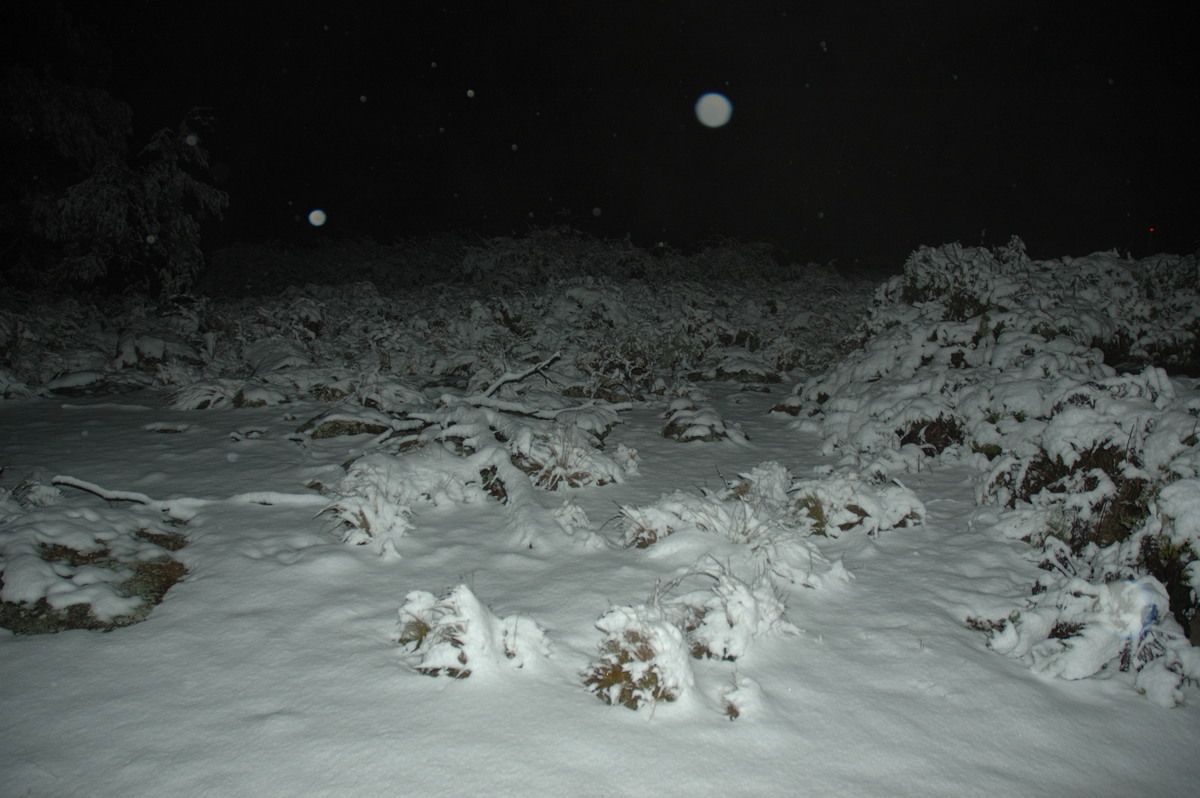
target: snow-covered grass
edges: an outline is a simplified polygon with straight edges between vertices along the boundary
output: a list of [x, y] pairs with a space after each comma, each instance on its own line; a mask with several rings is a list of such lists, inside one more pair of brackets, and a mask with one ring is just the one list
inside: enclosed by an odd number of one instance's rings
[[[1192, 795], [1199, 771], [1192, 749], [1200, 724], [1195, 612], [1200, 524], [1196, 384], [1147, 364], [1184, 365], [1196, 260], [1167, 257], [1132, 263], [1112, 255], [1030, 264], [1017, 242], [994, 253], [951, 246], [921, 250], [874, 295], [829, 276], [709, 285], [625, 274], [621, 280], [565, 274], [564, 254], [599, 258], [611, 244], [493, 242], [491, 261], [475, 252], [471, 274], [489, 279], [384, 295], [370, 285], [303, 287], [253, 301], [198, 298], [159, 309], [131, 299], [101, 310], [82, 303], [7, 305], [1, 317], [0, 592], [7, 618], [36, 616], [103, 629], [0, 636], [0, 793], [19, 795], [643, 795]], [[168, 566], [179, 581], [157, 593], [125, 584], [140, 563]], [[518, 261], [542, 284], [537, 292], [506, 275]], [[1166, 285], [1173, 298], [1162, 307], [1141, 300]], [[1119, 373], [1105, 361], [1114, 351], [1138, 367]]]

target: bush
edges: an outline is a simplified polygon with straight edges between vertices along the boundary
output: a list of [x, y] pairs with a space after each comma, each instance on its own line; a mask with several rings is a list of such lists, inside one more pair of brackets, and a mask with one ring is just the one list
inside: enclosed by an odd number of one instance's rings
[[502, 666], [521, 668], [549, 652], [544, 632], [538, 624], [528, 617], [515, 615], [500, 619], [478, 599], [466, 585], [460, 585], [439, 598], [428, 591], [410, 591], [400, 612], [398, 642], [408, 649], [414, 668], [425, 675], [462, 679], [481, 672], [493, 671]]
[[64, 83], [51, 76], [50, 71], [14, 66], [0, 82], [0, 140], [4, 178], [0, 229], [15, 246], [5, 259], [3, 276], [18, 286], [53, 288], [103, 288], [115, 291], [135, 290], [157, 295], [178, 293], [188, 288], [202, 265], [197, 217], [203, 213], [219, 217], [228, 197], [193, 175], [208, 169], [207, 153], [200, 144], [200, 130], [211, 125], [211, 118], [196, 109], [188, 113], [177, 128], [159, 130], [133, 162], [127, 158], [125, 143], [131, 131], [132, 111], [100, 89]]
[[1053, 582], [1053, 587], [1042, 586], [1023, 608], [996, 622], [973, 619], [968, 623], [989, 633], [989, 647], [1002, 654], [1022, 660], [1038, 671], [1072, 680], [1102, 674], [1129, 673], [1136, 688], [1160, 705], [1173, 706], [1181, 703], [1183, 682], [1200, 680], [1200, 659], [1174, 623], [1168, 622], [1169, 601], [1165, 587], [1152, 577], [1146, 576], [1133, 580], [1120, 580], [1099, 584], [1076, 578]]
[[600, 658], [584, 674], [584, 683], [593, 694], [609, 705], [622, 705], [634, 711], [646, 706], [652, 707], [661, 701], [674, 701], [693, 684], [694, 680], [683, 633], [676, 625], [664, 619], [653, 607], [612, 607], [595, 624], [606, 636], [600, 647]]

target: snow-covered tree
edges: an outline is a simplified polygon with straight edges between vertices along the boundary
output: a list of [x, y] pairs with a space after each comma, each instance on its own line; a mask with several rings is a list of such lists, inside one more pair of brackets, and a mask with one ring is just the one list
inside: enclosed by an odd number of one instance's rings
[[132, 109], [100, 87], [86, 83], [83, 77], [96, 70], [71, 69], [71, 62], [81, 58], [78, 32], [68, 14], [54, 4], [47, 4], [38, 22], [54, 30], [65, 43], [55, 54], [9, 52], [10, 63], [0, 75], [0, 235], [9, 243], [0, 270], [2, 281], [19, 286], [131, 289], [169, 294], [187, 288], [202, 264], [197, 217], [203, 212], [219, 217], [228, 196], [196, 177], [208, 169], [207, 153], [201, 146], [198, 130], [212, 122], [210, 117], [198, 111], [189, 112], [178, 127], [159, 130], [134, 160], [127, 156], [127, 141], [132, 132]]

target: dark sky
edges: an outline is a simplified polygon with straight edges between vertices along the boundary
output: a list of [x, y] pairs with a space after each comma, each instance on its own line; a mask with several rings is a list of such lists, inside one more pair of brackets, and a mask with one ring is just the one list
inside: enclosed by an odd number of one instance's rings
[[[1101, 249], [1189, 252], [1200, 246], [1195, 40], [1199, 15], [1182, 4], [956, 0], [952, 2], [624, 2], [243, 2], [88, 2], [64, 4], [102, 39], [114, 57], [111, 92], [134, 107], [140, 142], [196, 105], [212, 108], [219, 124], [206, 140], [231, 199], [223, 239], [369, 235], [379, 239], [461, 228], [492, 236], [560, 223], [646, 245], [662, 240], [684, 249], [712, 235], [774, 241], [796, 258], [892, 270], [921, 243], [1001, 244], [1013, 233], [1024, 237], [1034, 258], [1082, 254]], [[705, 91], [725, 92], [735, 108], [730, 124], [714, 130], [697, 123], [692, 104]], [[314, 231], [303, 217], [316, 206], [328, 211], [328, 224]]]

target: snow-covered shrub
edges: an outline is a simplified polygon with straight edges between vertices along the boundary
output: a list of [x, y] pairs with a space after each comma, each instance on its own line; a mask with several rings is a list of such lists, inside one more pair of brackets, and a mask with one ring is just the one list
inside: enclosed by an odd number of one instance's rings
[[515, 466], [530, 476], [535, 486], [547, 490], [569, 487], [598, 486], [622, 481], [625, 474], [636, 472], [636, 452], [618, 450], [613, 456], [601, 449], [603, 437], [618, 420], [617, 410], [629, 407], [589, 403], [578, 407], [564, 406], [561, 397], [548, 398], [549, 407], [539, 408], [536, 399], [524, 396], [524, 401], [506, 401], [478, 395], [467, 399], [443, 395], [443, 407], [428, 410], [414, 409], [407, 413], [408, 423], [419, 422], [427, 425], [414, 441], [418, 445], [445, 444], [466, 455], [499, 445], [508, 451]]
[[377, 371], [361, 374], [357, 380], [350, 381], [353, 399], [366, 407], [389, 413], [398, 413], [413, 407], [427, 406], [428, 401], [420, 391], [407, 382]]
[[882, 531], [922, 524], [926, 516], [925, 506], [911, 490], [895, 482], [869, 482], [854, 472], [840, 476], [797, 481], [791, 489], [794, 497], [795, 507], [807, 517], [813, 534], [835, 537], [838, 531], [858, 531], [877, 536]]
[[233, 406], [236, 397], [242, 394], [248, 384], [244, 380], [219, 379], [210, 381], [193, 383], [176, 391], [171, 398], [171, 408], [179, 410], [202, 410]]
[[[905, 273], [879, 287], [871, 312], [861, 327], [864, 345], [829, 372], [798, 386], [797, 398], [779, 408], [799, 417], [797, 427], [823, 434], [825, 450], [877, 456], [913, 443], [934, 453], [957, 448], [958, 441], [992, 455], [1004, 447], [1014, 419], [1048, 418], [1054, 404], [1090, 387], [1119, 399], [1134, 395], [1151, 399], [1167, 380], [1141, 368], [1122, 379], [1103, 363], [1112, 340], [1148, 341], [1156, 335], [1153, 324], [1173, 325], [1136, 296], [1139, 283], [1128, 276], [1151, 267], [1103, 254], [1061, 261], [1030, 262], [1018, 240], [995, 252], [952, 245], [917, 250], [906, 264]], [[1124, 379], [1145, 383], [1133, 395]]]
[[602, 446], [605, 439], [614, 427], [621, 423], [619, 411], [631, 407], [627, 404], [612, 404], [592, 402], [577, 406], [571, 406], [553, 411], [553, 420], [558, 424], [565, 425], [589, 436], [594, 445]]
[[34, 390], [27, 385], [6, 369], [0, 367], [0, 399], [6, 399], [29, 398], [34, 395]]
[[711, 442], [728, 438], [743, 441], [747, 438], [736, 426], [729, 427], [711, 406], [703, 405], [699, 396], [694, 394], [690, 396], [677, 398], [671, 401], [665, 414], [666, 422], [662, 431], [663, 436], [682, 442], [701, 441]]
[[[1159, 369], [1149, 368], [1140, 375], [1121, 375], [1069, 388], [1037, 419], [1037, 437], [1010, 435], [1018, 443], [992, 460], [979, 487], [980, 502], [995, 502], [1025, 516], [1020, 536], [1042, 548], [1046, 566], [1068, 573], [1092, 573], [1107, 579], [1152, 574], [1167, 587], [1173, 614], [1195, 640], [1200, 600], [1187, 572], [1200, 548], [1200, 530], [1188, 521], [1198, 486], [1194, 479], [1196, 458], [1195, 417], [1181, 407], [1172, 387]], [[1000, 521], [1008, 526], [1011, 516], [1001, 515]]]
[[568, 497], [553, 513], [555, 519], [565, 532], [572, 534], [577, 530], [587, 530], [591, 524], [590, 520], [585, 510], [575, 502]]
[[466, 585], [459, 585], [440, 597], [426, 591], [410, 591], [399, 613], [399, 643], [407, 648], [407, 659], [418, 672], [432, 676], [444, 675], [457, 679], [498, 670], [502, 667], [524, 668], [537, 658], [546, 656], [549, 650], [544, 630], [531, 618], [515, 614], [501, 619], [480, 601]]
[[776, 588], [764, 573], [750, 582], [736, 577], [725, 567], [714, 561], [707, 566], [698, 566], [687, 573], [686, 577], [706, 577], [716, 582], [710, 588], [687, 593], [661, 602], [679, 615], [693, 657], [727, 660], [736, 660], [748, 651], [752, 641], [777, 628], [795, 631], [784, 619], [785, 605]]
[[763, 703], [763, 693], [761, 688], [755, 680], [740, 674], [734, 674], [729, 685], [720, 691], [722, 711], [731, 721], [739, 719], [745, 713], [758, 711]]
[[762, 357], [745, 350], [739, 351], [731, 346], [723, 355], [715, 367], [701, 373], [694, 373], [689, 376], [693, 379], [704, 379], [741, 382], [753, 387], [765, 390], [764, 384], [781, 382], [779, 369]]
[[[784, 598], [764, 571], [745, 580], [710, 556], [665, 585], [658, 585], [647, 604], [611, 607], [595, 624], [607, 635], [600, 645], [600, 656], [584, 674], [585, 686], [607, 703], [636, 709], [662, 701], [675, 700], [693, 684], [693, 674], [687, 656], [732, 661], [746, 654], [755, 640], [773, 631], [796, 632], [784, 616]], [[683, 585], [689, 585], [699, 579], [713, 582], [705, 587], [671, 595]]]
[[[786, 370], [819, 370], [833, 361], [867, 303], [868, 284], [849, 282], [824, 269], [781, 267], [766, 278], [750, 276], [731, 285], [724, 274], [721, 289], [705, 284], [682, 255], [676, 268], [629, 246], [579, 239], [581, 253], [548, 254], [544, 263], [558, 263], [522, 284], [519, 268], [488, 287], [460, 279], [458, 256], [443, 248], [449, 260], [439, 276], [454, 284], [397, 285], [393, 267], [370, 275], [335, 256], [327, 265], [338, 275], [316, 275], [311, 253], [269, 250], [262, 264], [241, 248], [236, 255], [247, 273], [259, 268], [298, 282], [274, 296], [179, 297], [170, 301], [104, 299], [105, 307], [47, 296], [12, 297], [0, 327], [0, 365], [33, 391], [51, 379], [86, 369], [103, 376], [91, 382], [94, 390], [115, 390], [135, 373], [145, 375], [143, 383], [179, 386], [255, 377], [283, 391], [289, 399], [354, 400], [376, 408], [401, 411], [409, 386], [481, 392], [513, 364], [539, 362], [550, 352], [563, 352], [556, 369], [539, 372], [545, 388], [563, 394], [622, 402], [660, 395], [676, 381], [736, 378], [758, 383]], [[344, 246], [368, 261], [398, 257], [391, 248], [350, 242]], [[625, 272], [608, 255], [614, 252], [656, 267]], [[534, 237], [513, 247], [537, 262], [536, 248], [550, 239]], [[388, 295], [361, 279], [366, 275], [400, 291]], [[258, 274], [230, 274], [240, 287]], [[715, 268], [721, 247], [706, 256]], [[398, 249], [422, 249], [421, 241]], [[90, 352], [86, 365], [75, 355]], [[112, 375], [128, 371], [122, 382]], [[294, 273], [283, 258], [296, 262]]]
[[63, 497], [61, 489], [42, 475], [36, 474], [23, 479], [15, 485], [9, 495], [21, 507], [27, 509], [52, 506], [61, 503]]
[[568, 395], [594, 398], [612, 402], [640, 401], [655, 393], [658, 385], [653, 354], [637, 339], [627, 338], [621, 341], [601, 343], [598, 347], [580, 351], [574, 361], [574, 365], [584, 378], [581, 382], [569, 387]]
[[1182, 686], [1200, 681], [1200, 653], [1192, 648], [1175, 623], [1168, 618], [1169, 601], [1165, 587], [1150, 575], [1135, 579], [1096, 583], [1078, 578], [1051, 580], [1051, 588], [1039, 583], [1040, 591], [1007, 618], [991, 621], [969, 619], [968, 623], [989, 633], [988, 646], [996, 652], [1027, 662], [1034, 670], [1067, 679], [1082, 679], [1102, 673], [1132, 673], [1134, 686], [1156, 703], [1171, 707], [1183, 701]]
[[19, 634], [53, 633], [66, 629], [110, 630], [142, 621], [187, 572], [186, 567], [168, 554], [186, 545], [186, 539], [157, 513], [106, 508], [81, 508], [59, 504], [49, 506], [33, 504], [31, 510], [0, 527], [0, 625]]
[[408, 428], [422, 428], [420, 423], [407, 424], [405, 420], [384, 412], [357, 405], [339, 404], [332, 409], [316, 416], [301, 424], [296, 431], [315, 439], [364, 434], [379, 435]]
[[646, 548], [653, 545], [689, 523], [685, 518], [689, 501], [692, 497], [677, 491], [673, 496], [665, 496], [653, 505], [638, 507], [622, 505], [620, 511], [623, 522], [623, 544], [627, 547]]
[[621, 514], [624, 520], [623, 543], [629, 547], [645, 548], [678, 530], [692, 529], [715, 534], [733, 543], [747, 544], [752, 548], [772, 545], [775, 541], [795, 536], [799, 530], [797, 524], [800, 518], [789, 505], [788, 493], [792, 484], [791, 474], [779, 463], [769, 461], [756, 466], [720, 491], [706, 491], [700, 496], [679, 491], [662, 497], [655, 504], [639, 507], [621, 506]]
[[131, 367], [152, 373], [167, 364], [180, 364], [192, 366], [201, 366], [204, 362], [202, 355], [183, 336], [166, 332], [151, 334], [146, 333], [136, 334], [131, 332], [122, 335], [118, 342], [116, 358], [113, 365], [121, 367]]
[[462, 458], [442, 448], [430, 447], [399, 457], [382, 452], [367, 454], [349, 463], [345, 475], [338, 484], [330, 489], [332, 500], [323, 511], [337, 520], [343, 541], [356, 545], [370, 545], [381, 554], [397, 555], [396, 542], [414, 527], [411, 521], [418, 507], [481, 501], [503, 493], [503, 485], [497, 486], [495, 472], [488, 472], [488, 458]]
[[[1016, 530], [1036, 547], [1033, 557], [1055, 572], [1102, 582], [1152, 574], [1166, 587], [1174, 616], [1193, 637], [1199, 601], [1189, 579], [1197, 541], [1168, 539], [1170, 523], [1155, 498], [1174, 480], [1196, 476], [1195, 407], [1180, 397], [1163, 369], [1143, 365], [1172, 347], [1177, 356], [1195, 344], [1187, 328], [1195, 319], [1196, 258], [1155, 258], [1134, 262], [1109, 253], [1044, 262], [1030, 262], [1016, 239], [995, 252], [955, 245], [917, 250], [900, 275], [881, 286], [862, 328], [863, 346], [827, 373], [806, 381], [780, 409], [796, 416], [794, 427], [823, 435], [823, 449], [878, 475], [920, 469], [930, 457], [972, 458], [984, 469], [977, 493], [978, 502], [1009, 508], [995, 517], [1001, 535]], [[1180, 368], [1182, 359], [1161, 361]]]
[[620, 705], [635, 710], [648, 706], [652, 708], [660, 701], [674, 701], [693, 685], [694, 677], [684, 634], [676, 624], [664, 619], [660, 609], [652, 606], [612, 606], [595, 624], [606, 635], [600, 646], [600, 656], [583, 674], [583, 681], [589, 690], [607, 704]]
[[[791, 494], [807, 483], [794, 481], [786, 468], [775, 462], [765, 462], [718, 491], [705, 491], [701, 496], [677, 491], [648, 506], [621, 506], [623, 545], [645, 549], [670, 535], [682, 533], [694, 538], [722, 542], [721, 555], [731, 575], [753, 585], [764, 574], [777, 584], [815, 587], [852, 578], [840, 561], [830, 563], [806, 537], [817, 531], [817, 524], [811, 516], [802, 490], [798, 499]], [[885, 500], [872, 493], [866, 503], [875, 513], [866, 528], [876, 530], [890, 528], [890, 524], [905, 525], [924, 515], [924, 509], [914, 495], [898, 488]]]
[[1160, 489], [1154, 507], [1155, 515], [1160, 524], [1150, 526], [1140, 545], [1138, 556], [1139, 565], [1164, 583], [1169, 593], [1176, 617], [1188, 632], [1192, 645], [1200, 645], [1200, 479], [1194, 476], [1174, 482]]
[[253, 375], [265, 377], [272, 373], [286, 370], [290, 371], [306, 369], [313, 365], [307, 348], [302, 341], [288, 337], [268, 337], [247, 343], [242, 349], [242, 356]]
[[594, 447], [577, 428], [566, 423], [557, 423], [549, 432], [537, 434], [529, 446], [513, 454], [514, 465], [529, 474], [535, 486], [547, 490], [555, 490], [561, 487], [577, 488], [623, 481], [624, 469], [615, 461]]

